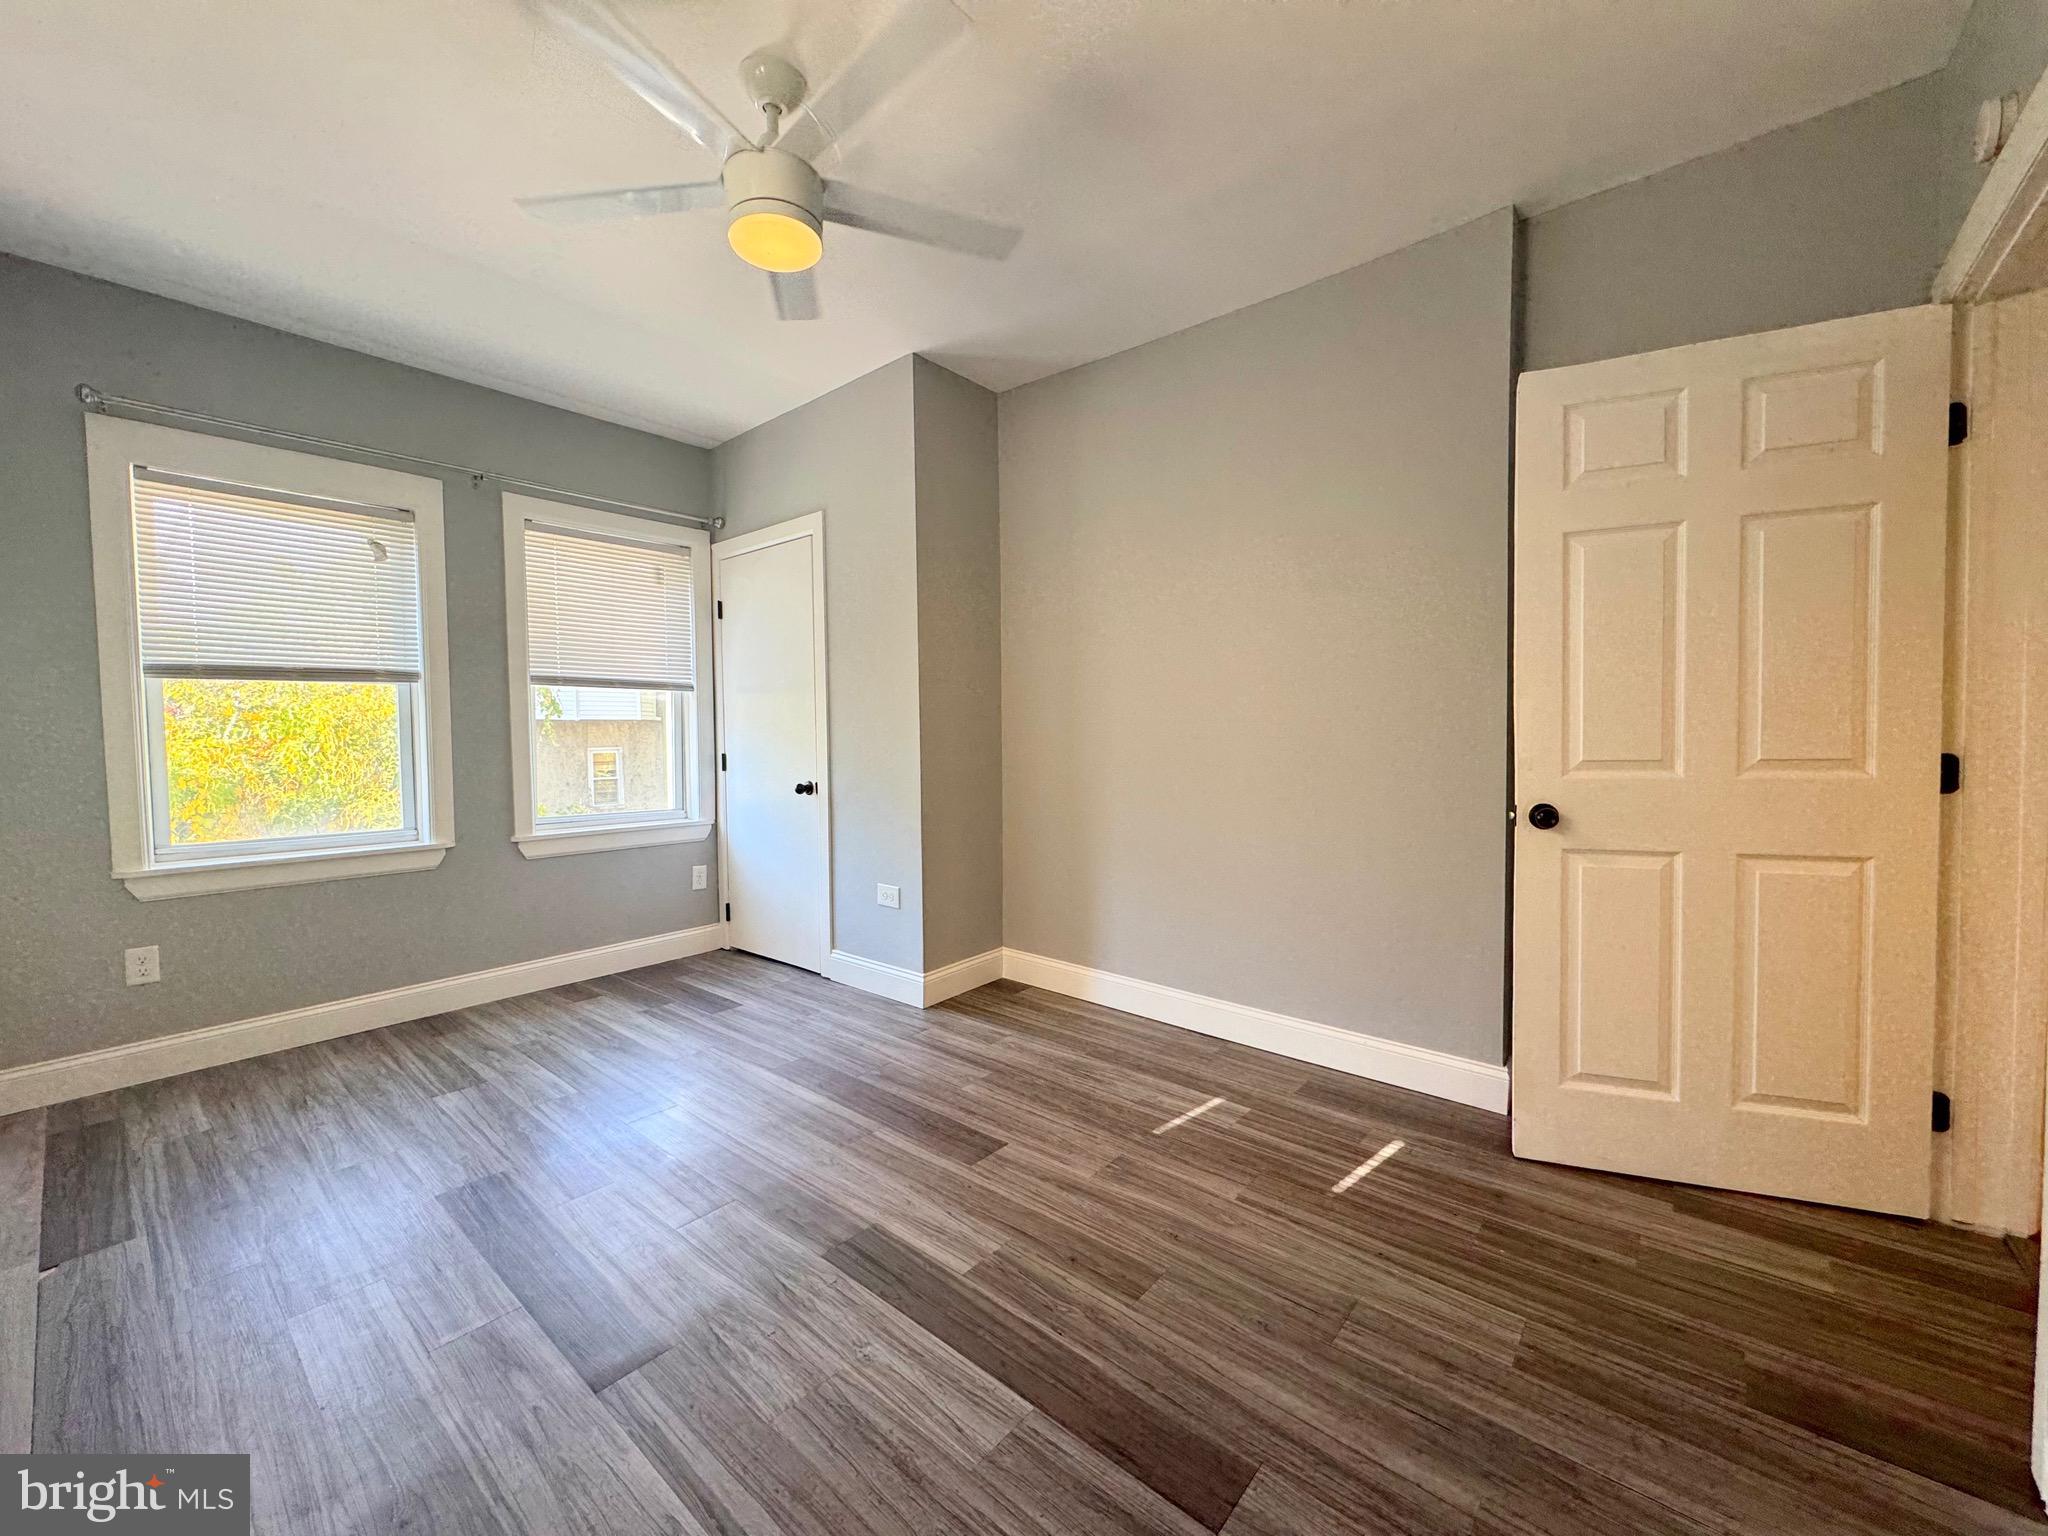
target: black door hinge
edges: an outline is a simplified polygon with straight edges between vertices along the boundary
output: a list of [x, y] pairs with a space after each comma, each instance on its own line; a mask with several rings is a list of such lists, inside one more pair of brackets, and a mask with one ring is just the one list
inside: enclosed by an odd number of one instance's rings
[[1961, 763], [1958, 754], [1945, 752], [1940, 755], [1940, 793], [1946, 795], [1958, 792], [1961, 780]]
[[719, 763], [721, 771], [726, 771], [728, 767], [727, 758], [727, 754], [722, 751], [719, 755]]
[[722, 619], [723, 617], [723, 604], [721, 599], [715, 602], [716, 617]]
[[1945, 1092], [1934, 1091], [1932, 1103], [1932, 1130], [1937, 1133], [1945, 1133], [1950, 1131], [1952, 1123], [1952, 1108], [1950, 1098]]
[[731, 919], [731, 903], [724, 903], [724, 919], [729, 922]]
[[1960, 401], [1951, 401], [1949, 405], [1948, 420], [1948, 446], [1956, 446], [1966, 441], [1969, 435], [1969, 409], [1967, 403]]

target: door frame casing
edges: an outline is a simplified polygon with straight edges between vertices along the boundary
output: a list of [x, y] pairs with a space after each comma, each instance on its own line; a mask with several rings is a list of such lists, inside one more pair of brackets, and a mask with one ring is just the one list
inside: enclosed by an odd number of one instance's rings
[[731, 925], [725, 917], [731, 864], [727, 799], [725, 681], [721, 572], [726, 559], [799, 539], [810, 539], [813, 615], [813, 649], [818, 797], [822, 810], [818, 835], [820, 946], [814, 971], [823, 974], [834, 947], [832, 833], [832, 789], [830, 744], [824, 513], [818, 510], [757, 530], [714, 541], [711, 547], [713, 622], [715, 753], [717, 757], [717, 827], [719, 870], [719, 919], [724, 947], [731, 947]]
[[[2002, 417], [2048, 400], [2048, 347], [2038, 315], [2021, 322], [2016, 308], [2048, 281], [2048, 73], [2043, 73], [1985, 178], [1932, 285], [1931, 297], [1957, 307], [1955, 393], [1970, 409], [1970, 434], [1952, 453], [1950, 536], [1967, 558], [1975, 544], [1998, 552], [1987, 559], [1952, 560], [1945, 745], [1964, 756], [1964, 784], [1957, 804], [1945, 808], [1941, 879], [1943, 942], [1937, 1043], [1940, 1085], [1956, 1093], [1956, 1129], [1937, 1142], [1934, 1215], [1942, 1221], [2022, 1234], [2043, 1228], [2042, 1059], [2048, 1036], [2041, 1009], [2048, 937], [2039, 920], [2043, 855], [2035, 842], [2022, 851], [2019, 880], [1986, 878], [1973, 854], [2020, 828], [2012, 784], [1991, 780], [1991, 793], [2004, 799], [1988, 835], [1971, 831], [1987, 781], [1983, 734], [1969, 717], [1972, 699], [2001, 686], [2026, 689], [2020, 740], [1995, 743], [2009, 772], [2015, 759], [2038, 765], [2043, 682], [2031, 668], [2004, 660], [1997, 675], [1977, 678], [1982, 646], [2001, 639], [2000, 626], [2036, 624], [2048, 609], [2048, 579], [2036, 565], [2028, 593], [2001, 564], [2015, 534], [2007, 526], [2036, 495], [2045, 466], [2042, 450]], [[1982, 959], [1963, 953], [1970, 931], [1986, 923], [2005, 930], [2004, 979], [1988, 984]], [[2013, 328], [2029, 328], [2031, 379], [2001, 352], [2000, 341]]]
[[1936, 1140], [1935, 1217], [1957, 1224], [2024, 1236], [2041, 1221], [2043, 1081], [2048, 997], [2048, 816], [2042, 796], [2048, 776], [2048, 672], [2042, 648], [2048, 629], [2048, 557], [2039, 552], [2039, 533], [2048, 523], [2038, 508], [2048, 457], [2033, 421], [2048, 402], [2048, 293], [1957, 306], [1955, 396], [1970, 405], [1970, 435], [1951, 450], [1949, 627], [1946, 648], [1944, 747], [1963, 759], [1961, 791], [1944, 801], [1936, 1083], [1955, 1097], [1954, 1129]]

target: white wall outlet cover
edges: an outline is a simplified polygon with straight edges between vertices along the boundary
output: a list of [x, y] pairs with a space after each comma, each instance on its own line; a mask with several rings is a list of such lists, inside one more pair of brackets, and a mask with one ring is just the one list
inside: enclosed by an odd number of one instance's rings
[[124, 953], [124, 973], [126, 984], [132, 986], [157, 983], [161, 979], [159, 947], [153, 945], [127, 949]]
[[692, 867], [692, 889], [701, 891], [708, 888], [708, 869], [706, 865], [699, 864]]
[[900, 909], [901, 903], [899, 886], [879, 883], [877, 889], [877, 901], [880, 906], [893, 909]]

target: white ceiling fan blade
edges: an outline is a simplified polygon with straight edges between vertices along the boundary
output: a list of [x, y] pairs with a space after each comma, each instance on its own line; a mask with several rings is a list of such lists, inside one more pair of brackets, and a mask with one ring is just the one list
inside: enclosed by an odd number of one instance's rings
[[778, 319], [785, 321], [817, 320], [821, 314], [817, 287], [813, 270], [794, 273], [769, 273]]
[[822, 91], [803, 105], [803, 116], [786, 130], [780, 146], [809, 161], [830, 145], [845, 139], [871, 110], [971, 27], [970, 18], [951, 0], [903, 0], [884, 25]]
[[518, 206], [534, 218], [554, 223], [575, 224], [629, 217], [653, 216], [724, 204], [725, 190], [718, 180], [523, 198], [516, 200]]
[[751, 143], [699, 90], [668, 64], [642, 35], [604, 0], [531, 0], [541, 14], [556, 27], [599, 56], [609, 69], [624, 83], [700, 145], [724, 159], [735, 150]]
[[1022, 231], [969, 216], [835, 182], [827, 182], [824, 191], [824, 218], [839, 224], [992, 260], [1005, 259], [1020, 239]]

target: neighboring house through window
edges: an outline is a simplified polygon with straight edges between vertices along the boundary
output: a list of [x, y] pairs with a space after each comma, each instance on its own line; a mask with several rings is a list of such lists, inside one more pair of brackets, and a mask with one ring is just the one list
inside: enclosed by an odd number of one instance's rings
[[512, 670], [516, 823], [514, 839], [529, 858], [707, 838], [708, 720], [700, 722], [699, 659], [708, 649], [708, 536], [675, 524], [510, 494], [505, 497], [508, 629]]

